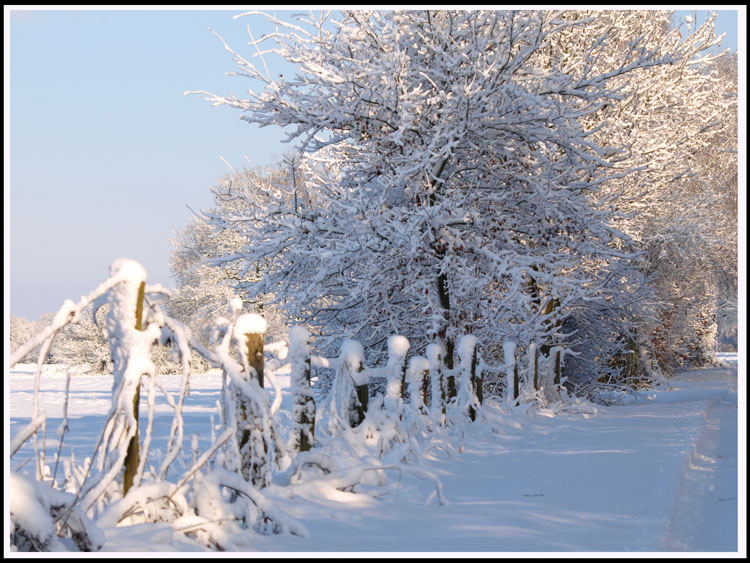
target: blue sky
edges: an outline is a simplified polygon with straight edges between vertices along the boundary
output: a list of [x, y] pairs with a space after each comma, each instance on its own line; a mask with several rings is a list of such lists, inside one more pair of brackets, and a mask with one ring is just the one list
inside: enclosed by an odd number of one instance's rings
[[[249, 55], [247, 24], [257, 37], [271, 30], [261, 17], [232, 18], [240, 9], [220, 10], [31, 10], [6, 6], [5, 29], [5, 288], [6, 310], [33, 320], [46, 311], [56, 311], [65, 299], [77, 300], [107, 278], [109, 264], [118, 257], [136, 258], [147, 270], [149, 283], [171, 284], [168, 267], [171, 235], [188, 222], [192, 212], [210, 206], [209, 187], [230, 170], [221, 157], [237, 168], [244, 165], [246, 155], [253, 164], [271, 164], [291, 148], [281, 142], [284, 134], [277, 129], [260, 129], [240, 120], [239, 110], [213, 106], [196, 96], [182, 96], [189, 89], [242, 96], [250, 86], [249, 79], [224, 75], [236, 69], [230, 54], [207, 28], [211, 27], [241, 54]], [[728, 32], [725, 46], [738, 49], [737, 12], [718, 8], [717, 34]], [[291, 70], [277, 62], [271, 69], [275, 73]]]

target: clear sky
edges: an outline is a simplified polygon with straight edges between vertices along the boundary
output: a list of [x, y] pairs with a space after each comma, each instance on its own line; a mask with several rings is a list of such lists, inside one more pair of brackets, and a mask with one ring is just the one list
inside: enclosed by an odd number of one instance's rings
[[[148, 270], [148, 283], [172, 284], [168, 268], [171, 236], [192, 216], [188, 206], [196, 211], [211, 205], [209, 187], [230, 170], [221, 157], [237, 169], [248, 163], [271, 164], [291, 148], [281, 142], [284, 133], [277, 129], [260, 129], [240, 120], [240, 111], [225, 107], [214, 107], [197, 96], [182, 96], [187, 90], [206, 90], [223, 95], [233, 91], [241, 98], [250, 86], [249, 79], [224, 74], [236, 70], [231, 55], [207, 28], [212, 28], [240, 53], [249, 57], [247, 25], [257, 37], [271, 30], [261, 17], [232, 19], [241, 9], [218, 10], [189, 7], [173, 10], [44, 10], [5, 6], [5, 40], [5, 310], [35, 321], [43, 312], [56, 311], [65, 299], [78, 300], [107, 278], [109, 264], [120, 256], [137, 260]], [[717, 34], [727, 32], [726, 47], [738, 49], [737, 6], [718, 7]], [[275, 62], [271, 72], [290, 72], [289, 67]]]

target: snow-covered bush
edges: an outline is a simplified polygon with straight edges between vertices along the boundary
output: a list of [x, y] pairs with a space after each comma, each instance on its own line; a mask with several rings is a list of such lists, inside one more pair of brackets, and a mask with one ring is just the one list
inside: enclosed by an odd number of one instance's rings
[[[166, 293], [160, 285], [146, 286], [146, 272], [139, 263], [121, 258], [111, 263], [110, 278], [76, 304], [67, 300], [49, 325], [14, 350], [10, 362], [12, 367], [35, 348], [39, 347], [32, 422], [17, 433], [11, 446], [11, 457], [32, 437], [36, 446], [34, 477], [12, 471], [11, 502], [11, 539], [16, 550], [99, 550], [102, 545], [102, 528], [141, 522], [165, 522], [186, 524], [191, 536], [205, 539], [207, 544], [223, 549], [222, 538], [231, 546], [225, 527], [215, 530], [215, 511], [231, 514], [238, 529], [252, 527], [261, 532], [306, 533], [295, 522], [273, 508], [251, 483], [237, 484], [236, 475], [226, 473], [225, 466], [252, 477], [242, 464], [247, 452], [239, 447], [236, 439], [249, 429], [251, 437], [250, 461], [259, 477], [269, 481], [268, 459], [288, 466], [284, 445], [273, 431], [272, 417], [279, 404], [267, 405], [265, 391], [248, 379], [252, 366], [241, 350], [246, 345], [245, 334], [254, 332], [266, 322], [255, 315], [239, 315], [241, 302], [236, 302], [231, 327], [216, 350], [208, 351], [192, 338], [186, 325], [164, 314], [158, 303], [148, 295]], [[106, 305], [106, 335], [114, 365], [111, 406], [93, 452], [80, 467], [66, 461], [64, 483], [57, 482], [57, 464], [53, 474], [46, 463], [44, 446], [39, 447], [39, 433], [46, 437], [46, 414], [40, 411], [37, 396], [41, 381], [41, 368], [57, 334], [93, 307], [93, 314]], [[230, 394], [227, 428], [182, 476], [176, 484], [167, 480], [168, 470], [176, 468], [184, 437], [182, 411], [188, 391], [193, 346], [225, 371], [230, 381], [226, 394]], [[157, 370], [151, 356], [154, 345], [171, 340], [178, 349], [183, 372], [179, 396], [175, 399], [156, 379]], [[157, 458], [150, 459], [156, 392], [159, 388], [175, 412], [165, 450]], [[139, 406], [142, 386], [147, 388], [147, 427], [141, 428]], [[238, 344], [241, 362], [231, 357], [230, 343]], [[251, 404], [249, 426], [238, 411]], [[228, 441], [233, 441], [217, 462], [211, 460]], [[62, 446], [67, 426], [64, 417], [58, 435]], [[261, 432], [261, 460], [258, 456], [257, 429]], [[274, 386], [280, 397], [280, 388], [277, 381]], [[203, 467], [210, 469], [205, 475], [200, 472]], [[228, 501], [225, 492], [232, 491]]]
[[[104, 543], [104, 535], [79, 508], [73, 508], [76, 499], [75, 495], [57, 490], [12, 470], [9, 474], [10, 502], [11, 544], [19, 551], [67, 551], [65, 543], [71, 544], [80, 551], [99, 551]], [[65, 518], [60, 518], [67, 511]]]
[[[11, 443], [11, 457], [30, 439], [34, 439], [36, 466], [32, 472], [13, 469], [11, 492], [11, 542], [16, 550], [99, 550], [110, 527], [161, 523], [209, 550], [238, 550], [252, 543], [253, 534], [291, 533], [305, 538], [309, 533], [298, 521], [276, 508], [265, 491], [278, 495], [278, 487], [288, 487], [284, 495], [323, 490], [330, 500], [368, 492], [387, 484], [389, 474], [408, 473], [434, 482], [435, 489], [426, 502], [446, 503], [438, 477], [422, 464], [428, 452], [453, 455], [472, 421], [484, 422], [480, 369], [486, 366], [477, 353], [477, 338], [467, 335], [459, 343], [459, 366], [451, 371], [443, 364], [440, 344], [429, 345], [426, 356], [410, 355], [411, 342], [400, 334], [388, 337], [389, 359], [380, 367], [366, 365], [363, 346], [355, 340], [344, 340], [335, 360], [313, 354], [310, 332], [303, 326], [292, 327], [287, 344], [277, 341], [268, 348], [273, 358], [266, 363], [264, 351], [267, 322], [257, 314], [244, 312], [241, 298], [229, 303], [230, 318], [217, 320], [215, 347], [206, 348], [192, 336], [188, 327], [162, 311], [164, 288], [145, 284], [146, 271], [133, 260], [120, 259], [112, 263], [109, 279], [77, 304], [67, 301], [48, 326], [14, 351], [11, 366], [39, 345], [39, 368], [56, 335], [84, 311], [95, 312], [106, 307], [106, 332], [114, 365], [111, 405], [91, 456], [78, 464], [72, 456], [63, 463], [64, 479], [58, 480], [58, 467], [50, 471], [40, 441], [46, 434], [46, 416], [35, 399], [31, 422], [19, 430]], [[217, 402], [218, 425], [212, 420], [210, 446], [199, 452], [196, 436], [191, 437], [192, 459], [181, 455], [184, 439], [183, 411], [188, 394], [194, 351], [223, 372], [222, 401]], [[169, 340], [175, 343], [183, 370], [178, 397], [173, 397], [160, 383], [152, 356], [154, 347]], [[151, 450], [157, 390], [161, 392], [174, 412], [165, 450]], [[334, 372], [328, 394], [316, 403], [310, 375], [311, 365]], [[276, 375], [286, 363], [292, 382], [292, 414], [279, 418], [282, 390]], [[446, 402], [445, 373], [457, 380], [457, 396]], [[382, 393], [370, 389], [369, 381], [377, 377], [387, 380]], [[62, 448], [67, 428], [65, 414], [57, 434]], [[145, 389], [147, 412], [138, 412], [141, 392]], [[288, 432], [278, 425], [281, 419], [291, 422]], [[36, 391], [41, 386], [41, 369], [37, 370]]]

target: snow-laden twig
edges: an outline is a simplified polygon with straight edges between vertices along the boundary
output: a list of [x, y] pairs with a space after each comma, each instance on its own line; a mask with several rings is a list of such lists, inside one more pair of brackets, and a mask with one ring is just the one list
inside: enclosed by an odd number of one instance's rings
[[216, 440], [208, 450], [201, 455], [194, 465], [180, 480], [172, 492], [168, 496], [169, 499], [182, 488], [193, 475], [202, 468], [221, 446], [224, 445], [235, 432], [235, 428], [227, 428]]
[[271, 501], [245, 481], [241, 476], [221, 468], [217, 468], [204, 476], [202, 482], [203, 486], [221, 486], [228, 487], [252, 501], [255, 506], [283, 532], [305, 538], [309, 538], [309, 530], [299, 521], [278, 509]]
[[33, 418], [29, 423], [18, 430], [12, 440], [10, 446], [10, 456], [12, 457], [29, 438], [36, 433], [39, 428], [43, 425], [46, 420], [46, 412], [42, 412], [42, 413]]
[[65, 398], [63, 406], [63, 415], [62, 420], [56, 432], [59, 442], [58, 449], [55, 460], [55, 466], [52, 475], [52, 482], [55, 483], [60, 458], [64, 441], [65, 434], [68, 429], [68, 407], [70, 392], [70, 384], [72, 372], [74, 370], [68, 370], [66, 373]]
[[141, 483], [148, 456], [152, 437], [154, 419], [155, 403], [155, 376], [152, 375], [149, 379], [147, 404], [148, 406], [148, 415], [147, 426], [142, 449], [141, 455], [134, 479], [133, 485], [138, 487]]
[[45, 341], [67, 324], [75, 319], [78, 314], [88, 305], [104, 294], [123, 280], [123, 276], [119, 274], [112, 276], [87, 295], [81, 298], [76, 305], [70, 300], [65, 301], [55, 316], [52, 323], [44, 329], [35, 335], [27, 342], [14, 351], [11, 355], [10, 362], [10, 367], [12, 367], [17, 363], [39, 344]]
[[174, 407], [174, 415], [167, 446], [167, 453], [159, 471], [159, 479], [165, 478], [169, 467], [177, 456], [182, 446], [182, 440], [184, 432], [183, 427], [182, 409], [186, 395], [189, 391], [189, 383], [191, 372], [190, 331], [186, 326], [170, 317], [164, 317], [164, 323], [176, 340], [183, 369], [179, 396], [178, 401]]

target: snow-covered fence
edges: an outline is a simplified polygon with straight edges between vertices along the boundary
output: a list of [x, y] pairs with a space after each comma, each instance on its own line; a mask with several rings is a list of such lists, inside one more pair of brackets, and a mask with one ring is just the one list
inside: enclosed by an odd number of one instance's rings
[[[265, 349], [266, 321], [257, 314], [242, 314], [242, 301], [234, 298], [230, 305], [232, 316], [219, 322], [219, 342], [213, 350], [203, 348], [180, 322], [166, 315], [150, 295], [166, 292], [159, 286], [146, 286], [144, 268], [130, 260], [116, 260], [111, 266], [110, 279], [76, 305], [66, 301], [50, 327], [18, 349], [11, 360], [11, 366], [30, 350], [42, 343], [36, 381], [33, 421], [12, 439], [12, 456], [26, 440], [46, 434], [46, 417], [37, 409], [40, 369], [55, 333], [68, 323], [75, 322], [84, 306], [110, 306], [106, 319], [114, 370], [111, 408], [94, 451], [81, 468], [66, 467], [66, 488], [72, 483], [68, 476], [75, 474], [74, 492], [55, 505], [58, 483], [45, 464], [43, 448], [36, 448], [37, 478], [32, 486], [15, 474], [10, 475], [34, 494], [50, 518], [42, 527], [28, 528], [21, 517], [14, 519], [14, 544], [42, 550], [54, 546], [57, 537], [72, 537], [80, 549], [99, 549], [102, 537], [100, 527], [149, 521], [190, 522], [189, 533], [207, 545], [222, 549], [233, 547], [226, 530], [252, 528], [262, 533], [306, 533], [299, 524], [273, 507], [262, 491], [291, 467], [290, 485], [301, 487], [301, 480], [320, 478], [304, 470], [312, 463], [325, 474], [334, 471], [321, 461], [315, 437], [317, 419], [328, 415], [328, 435], [323, 433], [321, 446], [343, 456], [347, 478], [338, 482], [340, 487], [351, 487], [366, 474], [376, 481], [384, 477], [383, 469], [420, 463], [435, 436], [479, 419], [484, 398], [484, 372], [505, 372], [507, 390], [512, 379], [515, 399], [519, 398], [520, 377], [516, 343], [504, 342], [505, 364], [493, 369], [480, 358], [477, 338], [467, 334], [457, 341], [456, 368], [449, 366], [440, 343], [429, 344], [424, 355], [408, 356], [410, 342], [397, 334], [388, 339], [388, 360], [383, 367], [367, 367], [361, 343], [345, 339], [335, 360], [312, 355], [309, 331], [302, 327], [291, 328], [287, 355]], [[167, 482], [167, 472], [177, 462], [183, 441], [182, 411], [191, 372], [191, 351], [197, 352], [223, 372], [222, 402], [216, 404], [225, 429], [211, 423], [211, 446], [200, 454], [194, 435], [192, 463], [175, 483]], [[151, 355], [154, 345], [170, 341], [176, 345], [184, 369], [179, 398], [175, 400], [158, 381]], [[265, 365], [264, 352], [271, 352], [289, 363], [292, 386], [292, 424], [289, 445], [282, 442], [277, 413], [282, 401], [276, 360]], [[158, 389], [174, 411], [173, 424], [158, 468], [149, 452]], [[560, 383], [561, 348], [553, 348], [540, 364], [535, 346], [529, 346], [525, 380], [540, 386], [541, 372], [555, 370], [554, 381]], [[324, 408], [316, 409], [311, 379], [311, 366], [333, 369], [336, 375]], [[148, 380], [148, 425], [141, 437], [137, 407], [142, 385]], [[385, 394], [370, 397], [370, 382], [375, 378], [386, 378]], [[62, 447], [65, 419], [58, 434]], [[272, 400], [266, 385], [275, 391]]]
[[[406, 407], [429, 417], [444, 426], [447, 422], [448, 406], [475, 421], [484, 399], [484, 381], [479, 368], [478, 341], [473, 335], [466, 335], [461, 338], [458, 348], [458, 365], [456, 370], [449, 370], [443, 363], [442, 346], [436, 343], [427, 346], [426, 357], [418, 355], [408, 358], [410, 346], [408, 339], [400, 335], [394, 335], [388, 338], [388, 357], [385, 366], [365, 367], [363, 347], [356, 341], [344, 340], [338, 358], [332, 359], [312, 355], [308, 339], [303, 346], [296, 344], [298, 336], [291, 336], [293, 365], [292, 370], [294, 381], [298, 381], [302, 368], [298, 367], [308, 363], [314, 366], [333, 370], [335, 374], [327, 400], [326, 410], [329, 414], [328, 428], [331, 436], [341, 432], [346, 428], [354, 428], [362, 423], [367, 413], [369, 397], [368, 383], [371, 378], [382, 377], [386, 379], [385, 391], [381, 401], [376, 402], [394, 419], [402, 419]], [[448, 378], [456, 381], [456, 395], [451, 399], [448, 390]]]
[[[32, 421], [12, 439], [12, 458], [32, 436], [35, 442], [36, 479], [21, 475], [20, 468], [11, 472], [11, 542], [20, 550], [40, 551], [61, 549], [60, 538], [69, 538], [81, 551], [94, 551], [103, 547], [102, 527], [153, 521], [190, 523], [180, 529], [210, 546], [220, 549], [233, 548], [226, 530], [254, 527], [259, 532], [307, 534], [303, 527], [271, 505], [261, 492], [275, 470], [288, 467], [289, 460], [273, 419], [281, 403], [281, 387], [272, 372], [265, 375], [276, 392], [272, 405], [261, 383], [263, 375], [263, 342], [266, 322], [258, 315], [241, 315], [242, 301], [234, 300], [231, 306], [233, 315], [216, 350], [207, 350], [192, 339], [186, 326], [163, 313], [152, 295], [168, 293], [159, 285], [147, 286], [145, 269], [132, 260], [121, 259], [112, 262], [109, 279], [77, 303], [66, 301], [49, 326], [18, 348], [11, 359], [11, 367], [33, 349], [41, 345], [36, 374]], [[107, 305], [106, 325], [114, 368], [111, 404], [93, 452], [79, 468], [66, 460], [64, 482], [57, 481], [57, 471], [49, 472], [45, 457], [46, 423], [45, 413], [39, 411], [41, 369], [54, 337], [66, 324], [78, 322], [84, 309], [92, 304], [95, 312]], [[224, 372], [224, 407], [219, 406], [226, 428], [217, 438], [211, 427], [212, 445], [200, 456], [193, 436], [193, 462], [175, 483], [166, 480], [169, 469], [187, 462], [177, 458], [183, 446], [183, 405], [188, 392], [191, 369], [191, 349], [198, 352]], [[157, 379], [151, 353], [156, 343], [174, 343], [183, 368], [179, 397], [175, 399]], [[157, 388], [175, 413], [165, 447], [155, 460], [149, 449], [153, 432]], [[139, 432], [137, 407], [144, 379], [148, 379], [147, 424], [143, 435]], [[57, 433], [60, 443], [59, 456], [67, 428], [66, 414]]]
[[514, 341], [506, 340], [503, 344], [503, 362], [502, 366], [495, 367], [482, 363], [481, 370], [501, 374], [500, 380], [503, 397], [507, 400], [515, 402], [542, 399], [542, 397], [552, 398], [560, 396], [560, 390], [565, 380], [563, 359], [566, 353], [572, 353], [561, 346], [538, 345], [534, 342], [529, 343], [523, 348], [519, 348]]
[[[39, 504], [18, 502], [11, 533], [23, 544], [34, 550], [45, 550], [55, 547], [58, 537], [69, 536], [80, 550], [95, 550], [101, 547], [101, 534], [86, 516], [87, 512], [103, 506], [114, 494], [132, 498], [133, 491], [141, 485], [151, 436], [155, 368], [150, 356], [153, 347], [173, 324], [163, 316], [157, 306], [150, 304], [148, 317], [145, 308], [146, 295], [163, 292], [161, 286], [145, 286], [146, 273], [139, 263], [120, 258], [111, 264], [109, 279], [75, 304], [67, 299], [50, 324], [21, 347], [11, 357], [11, 367], [37, 345], [42, 344], [37, 364], [33, 418], [35, 426], [33, 432], [23, 432], [14, 442], [14, 454], [28, 437], [34, 436], [37, 465], [37, 481], [29, 488], [29, 499]], [[45, 466], [44, 445], [39, 446], [38, 433], [46, 436], [45, 416], [38, 413], [38, 398], [42, 368], [53, 339], [65, 325], [79, 322], [83, 310], [93, 303], [95, 312], [104, 304], [110, 305], [106, 322], [114, 368], [111, 406], [91, 457], [86, 460], [72, 494], [64, 494], [56, 489], [56, 474], [49, 474]], [[149, 420], [142, 451], [138, 442], [138, 415], [137, 408], [142, 378], [150, 377], [149, 396]], [[163, 476], [182, 444], [171, 439], [159, 474]], [[67, 426], [65, 417], [57, 434], [62, 442]], [[173, 335], [182, 349], [185, 342], [184, 334], [179, 333]], [[33, 524], [22, 516], [29, 513], [34, 513]], [[18, 473], [10, 472], [18, 483], [23, 482]], [[12, 494], [19, 495], [19, 486]]]

